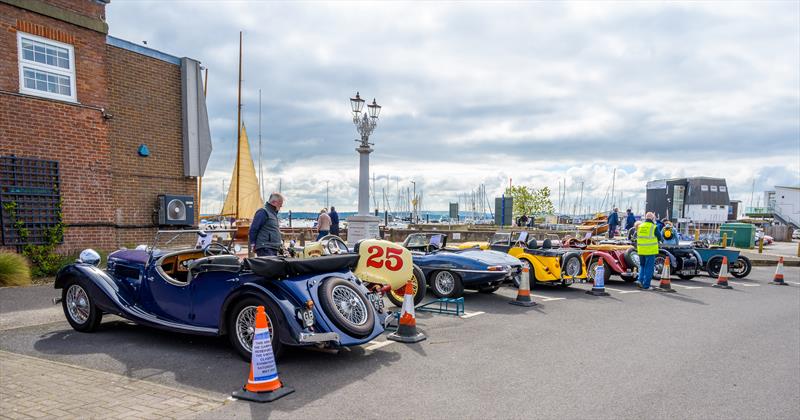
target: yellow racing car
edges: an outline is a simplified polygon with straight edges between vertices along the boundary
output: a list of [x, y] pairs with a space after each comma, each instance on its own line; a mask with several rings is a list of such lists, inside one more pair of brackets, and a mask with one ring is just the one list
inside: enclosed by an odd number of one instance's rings
[[528, 232], [522, 231], [520, 232], [496, 232], [489, 242], [489, 249], [505, 252], [521, 260], [529, 269], [532, 288], [537, 283], [558, 284], [564, 286], [569, 286], [576, 280], [588, 278], [586, 266], [582, 258], [580, 250], [560, 248], [560, 242], [546, 239], [540, 243], [535, 239], [528, 239]]

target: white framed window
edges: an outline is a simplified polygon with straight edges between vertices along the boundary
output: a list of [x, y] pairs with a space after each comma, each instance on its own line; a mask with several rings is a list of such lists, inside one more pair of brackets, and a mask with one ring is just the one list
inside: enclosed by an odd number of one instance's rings
[[719, 186], [719, 191], [722, 192], [726, 192], [727, 190], [726, 186]]
[[716, 209], [717, 206], [715, 205], [711, 205], [710, 208], [712, 209]]
[[702, 207], [703, 209], [707, 209], [708, 207], [708, 205], [707, 204], [703, 204]]
[[708, 185], [701, 185], [701, 191], [708, 191]]
[[710, 188], [711, 191], [713, 192], [717, 192], [717, 186], [715, 185], [711, 185]]
[[66, 44], [26, 33], [17, 32], [18, 50], [20, 93], [55, 99], [77, 102], [75, 74], [74, 49], [72, 45]]

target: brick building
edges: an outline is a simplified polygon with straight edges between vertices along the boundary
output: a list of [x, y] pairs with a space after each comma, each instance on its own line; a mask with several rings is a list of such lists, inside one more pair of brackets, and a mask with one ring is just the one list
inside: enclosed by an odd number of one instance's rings
[[[0, 185], [0, 198], [3, 202], [1, 247], [14, 247], [34, 236], [59, 218], [65, 229], [62, 250], [69, 251], [89, 246], [106, 249], [148, 241], [156, 228], [157, 196], [162, 193], [197, 197], [197, 178], [204, 171], [210, 147], [205, 101], [200, 85], [199, 64], [196, 60], [180, 58], [109, 36], [104, 10], [110, 0], [0, 0]], [[15, 209], [8, 205], [22, 202], [28, 207]], [[199, 206], [194, 206], [194, 221], [198, 220]], [[29, 194], [15, 202], [13, 194]], [[25, 237], [19, 238], [19, 228], [25, 228]]]

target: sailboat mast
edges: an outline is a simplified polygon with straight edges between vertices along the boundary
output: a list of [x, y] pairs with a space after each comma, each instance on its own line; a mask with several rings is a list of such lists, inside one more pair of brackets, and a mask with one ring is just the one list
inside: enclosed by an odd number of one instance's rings
[[614, 168], [612, 179], [611, 194], [611, 204], [612, 210], [616, 203], [615, 196], [615, 184], [616, 172], [616, 168]]
[[240, 179], [241, 167], [242, 165], [240, 161], [241, 137], [241, 110], [242, 106], [241, 101], [242, 66], [242, 33], [240, 30], [239, 49], [238, 78], [237, 114], [237, 162], [236, 185], [237, 189], [236, 194], [236, 211], [235, 218], [239, 218], [240, 186]]
[[258, 131], [258, 146], [259, 170], [259, 174], [260, 190], [262, 198], [264, 197], [264, 183], [262, 165], [262, 147], [261, 124], [261, 112], [262, 108], [261, 93], [261, 89], [259, 89], [259, 108]]

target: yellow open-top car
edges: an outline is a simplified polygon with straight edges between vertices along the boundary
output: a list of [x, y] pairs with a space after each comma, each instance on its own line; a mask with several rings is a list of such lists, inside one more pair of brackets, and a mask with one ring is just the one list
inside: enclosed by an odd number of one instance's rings
[[530, 272], [531, 288], [537, 283], [559, 284], [566, 287], [579, 279], [587, 279], [587, 270], [582, 258], [580, 250], [560, 248], [560, 242], [546, 239], [540, 243], [535, 239], [528, 239], [528, 232], [521, 232], [496, 232], [489, 242], [489, 249], [506, 252], [522, 261], [524, 265], [528, 267]]

